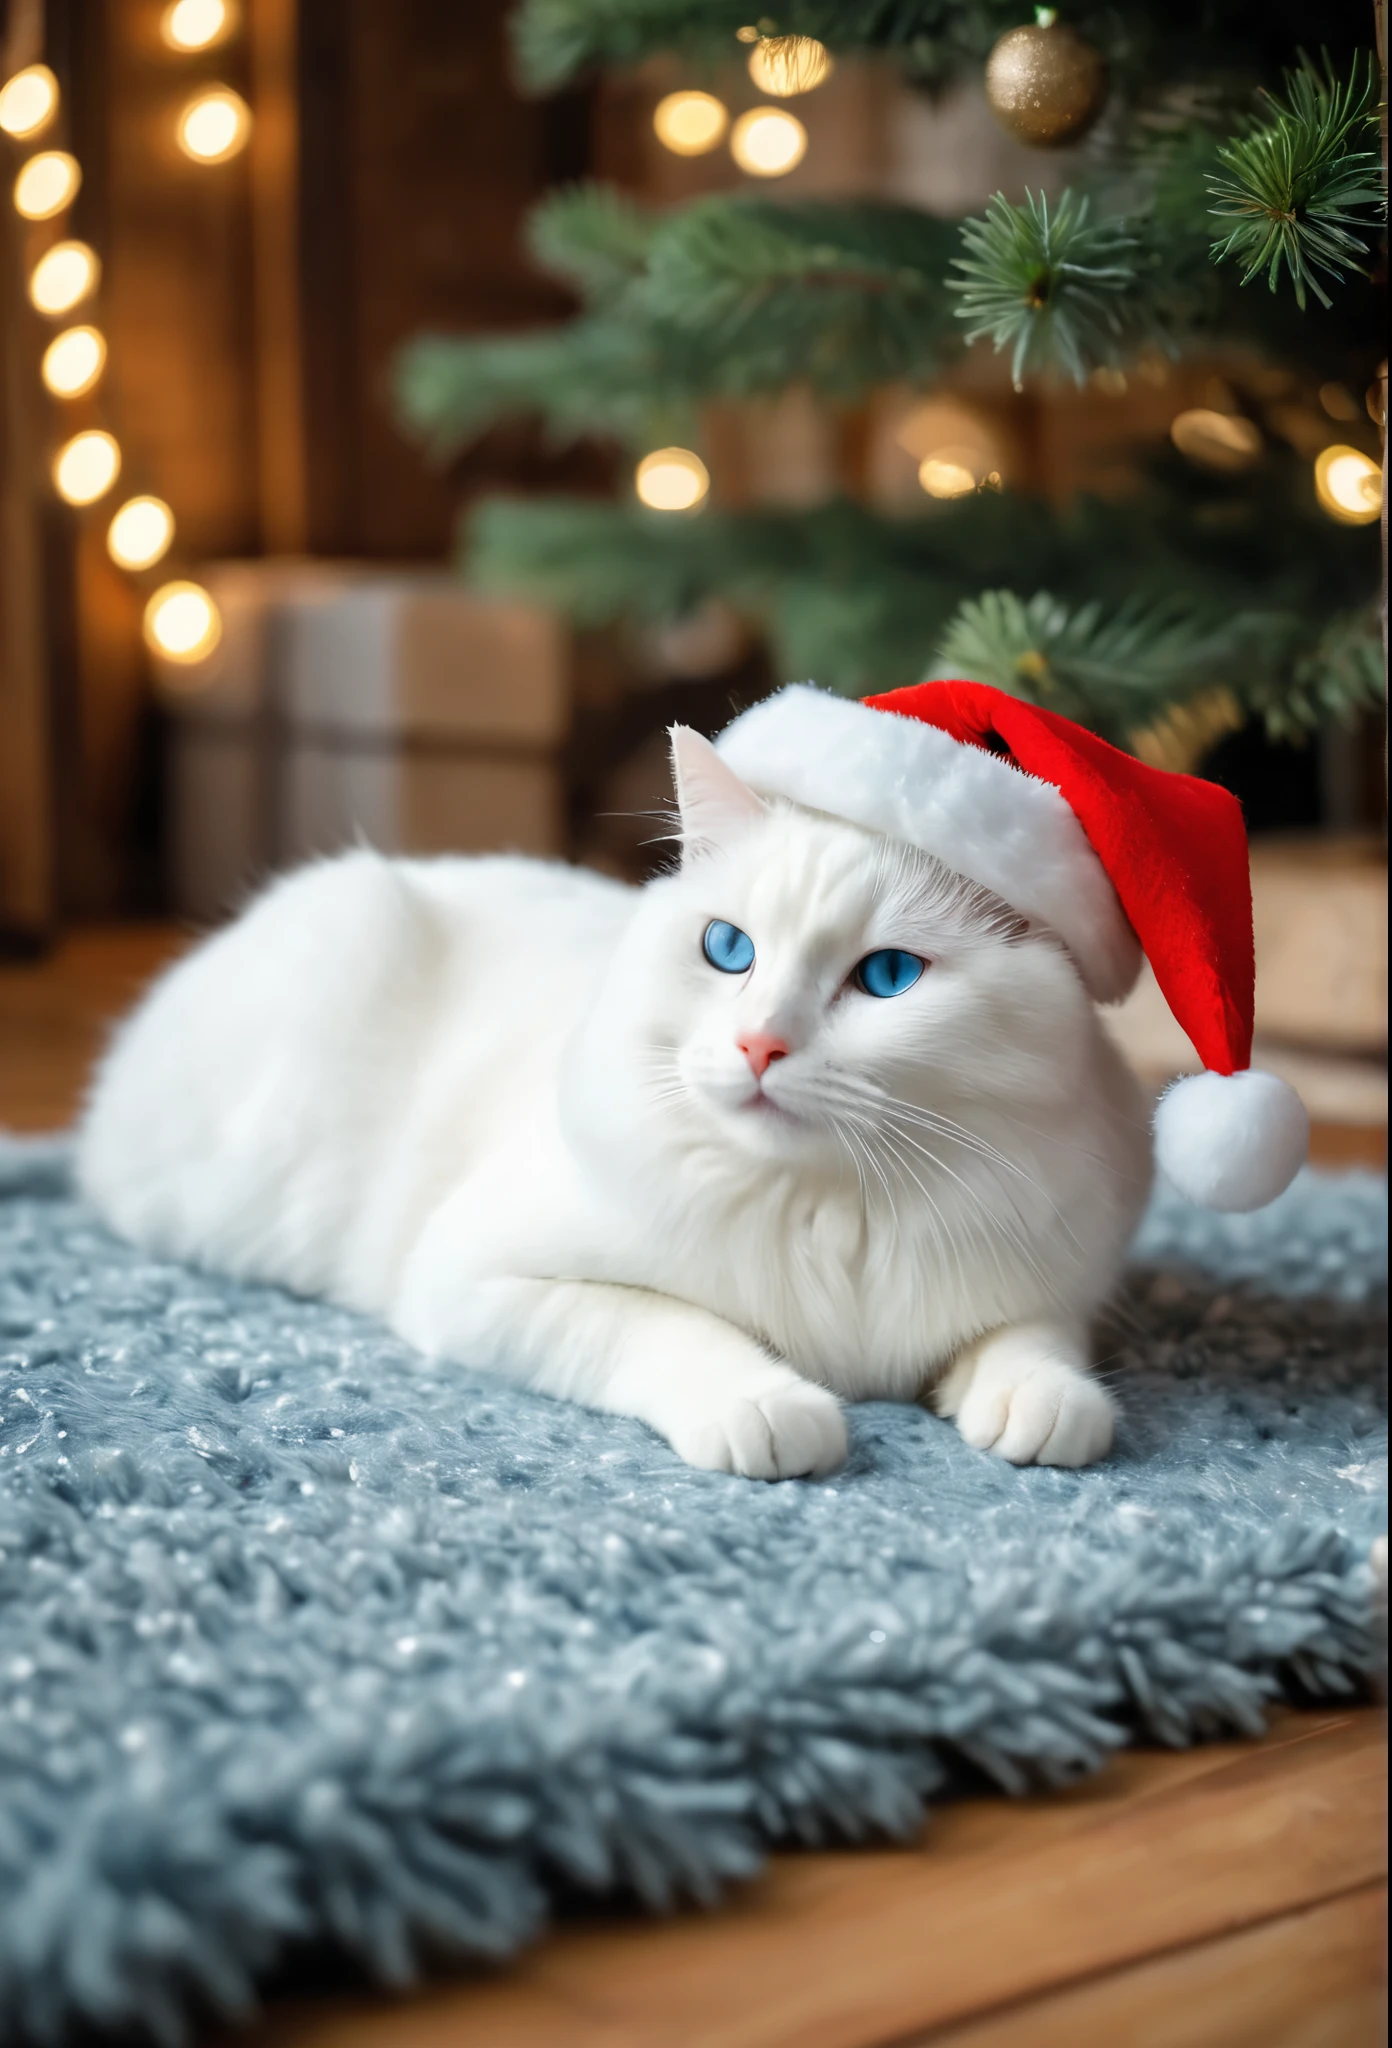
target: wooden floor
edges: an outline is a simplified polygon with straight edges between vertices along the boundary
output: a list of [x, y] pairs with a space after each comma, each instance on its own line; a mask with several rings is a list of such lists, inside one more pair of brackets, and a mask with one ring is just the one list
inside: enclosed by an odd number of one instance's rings
[[[943, 1809], [913, 1847], [777, 1856], [764, 1877], [716, 1910], [655, 1922], [618, 1914], [571, 1922], [506, 1971], [450, 1984], [398, 2003], [358, 1997], [281, 2006], [243, 2041], [247, 2048], [920, 2048], [1362, 2048], [1383, 2038], [1383, 1933], [1386, 1898], [1384, 1715], [1367, 1707], [1342, 1713], [1284, 1713], [1262, 1743], [1216, 1744], [1180, 1754], [1131, 1752], [1076, 1790], [1017, 1802], [983, 1798]], [[35, 1131], [67, 1122], [109, 1024], [180, 942], [167, 928], [82, 933], [40, 966], [0, 965], [0, 1127]], [[1330, 1163], [1382, 1158], [1382, 1133], [1320, 1133], [1319, 1153]]]

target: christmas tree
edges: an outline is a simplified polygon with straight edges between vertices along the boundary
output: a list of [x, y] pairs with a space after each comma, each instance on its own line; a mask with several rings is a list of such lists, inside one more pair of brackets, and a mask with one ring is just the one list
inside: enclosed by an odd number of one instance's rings
[[[728, 138], [751, 186], [657, 210], [596, 184], [558, 193], [530, 223], [536, 260], [575, 289], [582, 309], [567, 326], [500, 338], [421, 337], [399, 364], [400, 412], [436, 455], [447, 459], [508, 419], [533, 418], [554, 445], [606, 436], [635, 482], [615, 499], [495, 498], [469, 520], [466, 569], [482, 585], [540, 598], [584, 625], [680, 621], [717, 598], [764, 634], [775, 671], [855, 694], [939, 674], [965, 675], [1054, 706], [1154, 760], [1190, 766], [1221, 733], [1255, 717], [1281, 738], [1383, 701], [1376, 525], [1382, 481], [1359, 410], [1378, 355], [1385, 182], [1378, 149], [1381, 79], [1372, 8], [1324, 10], [1319, 52], [1299, 48], [1301, 9], [1194, 0], [1027, 11], [1014, 0], [780, 0], [776, 16], [749, 17], [741, 0], [524, 0], [512, 19], [518, 68], [528, 87], [548, 92], [602, 68], [668, 57], [691, 82], [657, 109], [682, 152], [723, 136], [727, 112], [709, 84], [738, 56], [764, 95]], [[799, 507], [728, 507], [709, 489], [711, 409], [800, 388], [847, 417], [887, 389], [927, 398], [970, 349], [997, 351], [1015, 389], [1109, 383], [1219, 348], [1240, 360], [1216, 406], [1190, 408], [1151, 446], [1126, 492], [1059, 505], [1019, 489], [969, 448], [925, 452], [917, 508], [887, 510], [851, 492]], [[772, 197], [769, 164], [797, 146], [796, 106], [839, 61], [868, 52], [933, 102], [976, 70], [998, 120], [1039, 152], [1072, 145], [1067, 187], [952, 221], [903, 202]], [[1297, 402], [1290, 393], [1321, 392], [1325, 417]], [[1366, 404], [1380, 422], [1386, 365]]]

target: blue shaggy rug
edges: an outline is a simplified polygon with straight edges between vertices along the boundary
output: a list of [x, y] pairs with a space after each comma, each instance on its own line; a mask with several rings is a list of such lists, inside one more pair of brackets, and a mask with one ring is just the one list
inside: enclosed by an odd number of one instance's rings
[[576, 1889], [669, 1905], [751, 1873], [770, 1845], [912, 1831], [932, 1797], [985, 1777], [1010, 1790], [1095, 1770], [1119, 1743], [1259, 1730], [1275, 1697], [1347, 1697], [1376, 1661], [1369, 1545], [1384, 1523], [1385, 1432], [1380, 1403], [1386, 1195], [1372, 1176], [1306, 1177], [1264, 1215], [1226, 1221], [1158, 1202], [1108, 1342], [1126, 1417], [1114, 1459], [1086, 1473], [1014, 1469], [964, 1448], [950, 1426], [915, 1409], [872, 1404], [853, 1411], [851, 1462], [829, 1482], [767, 1485], [689, 1471], [646, 1429], [519, 1393], [464, 1370], [430, 1368], [373, 1324], [327, 1307], [158, 1262], [113, 1241], [69, 1195], [60, 1148], [0, 1145], [0, 2039], [19, 2044], [130, 2030], [169, 2042], [254, 2004], [257, 1986], [313, 1948], [402, 1983], [428, 1964], [511, 1953]]

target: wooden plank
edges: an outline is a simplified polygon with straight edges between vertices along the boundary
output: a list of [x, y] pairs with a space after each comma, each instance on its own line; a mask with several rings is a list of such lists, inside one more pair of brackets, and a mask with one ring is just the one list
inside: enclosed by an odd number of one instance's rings
[[1262, 1745], [1216, 1745], [1175, 1756], [1128, 1755], [1089, 1786], [1021, 1803], [975, 1800], [944, 1810], [915, 1850], [779, 1857], [766, 1877], [723, 1912], [655, 1924], [610, 1921], [560, 1933], [498, 1979], [431, 1993], [409, 2004], [287, 2009], [252, 2039], [258, 2048], [435, 2048], [475, 2043], [500, 2048], [812, 2048], [862, 2048], [914, 2040], [981, 2011], [1299, 1909], [1384, 1877], [1382, 1717], [1372, 1712], [1291, 1717]]
[[1328, 1170], [1338, 1171], [1362, 1167], [1385, 1172], [1388, 1160], [1387, 1125], [1336, 1124], [1313, 1122], [1310, 1136], [1310, 1163]]
[[174, 925], [98, 927], [66, 938], [43, 965], [0, 965], [0, 1127], [27, 1133], [62, 1128], [74, 1117], [92, 1062], [99, 1053], [112, 1023], [133, 1004], [146, 984], [189, 941]]
[[1103, 2048], [1124, 2042], [1127, 2048], [1369, 2048], [1385, 2039], [1385, 1945], [1387, 1886], [1374, 1885], [1226, 1937], [1191, 1947], [978, 2022], [920, 2035], [902, 2048]]

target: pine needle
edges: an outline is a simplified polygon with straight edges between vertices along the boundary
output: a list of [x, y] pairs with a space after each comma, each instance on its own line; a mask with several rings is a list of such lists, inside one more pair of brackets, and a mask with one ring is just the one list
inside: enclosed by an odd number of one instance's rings
[[1217, 150], [1225, 172], [1207, 177], [1207, 190], [1219, 203], [1210, 211], [1235, 224], [1212, 247], [1214, 261], [1238, 260], [1244, 285], [1265, 272], [1274, 293], [1284, 266], [1289, 272], [1298, 305], [1304, 310], [1308, 290], [1328, 309], [1332, 303], [1319, 278], [1341, 281], [1368, 252], [1369, 209], [1385, 217], [1378, 155], [1362, 146], [1377, 129], [1377, 81], [1371, 58], [1356, 61], [1347, 81], [1339, 83], [1326, 56], [1322, 72], [1307, 63], [1287, 77], [1286, 98], [1270, 96], [1271, 118]]
[[858, 393], [873, 383], [930, 376], [959, 344], [940, 283], [956, 237], [954, 227], [913, 208], [883, 204], [783, 203], [721, 194], [669, 214], [655, 242], [642, 297], [649, 318], [702, 341], [709, 360], [720, 363], [719, 386], [729, 393], [770, 391], [802, 379], [827, 392]]
[[1000, 193], [990, 201], [984, 218], [963, 223], [960, 236], [968, 254], [954, 258], [947, 288], [961, 295], [956, 316], [970, 323], [968, 342], [989, 334], [998, 350], [1012, 349], [1011, 374], [1016, 389], [1021, 388], [1026, 370], [1055, 366], [1065, 369], [1080, 386], [1094, 367], [1119, 360], [1119, 344], [1135, 314], [1131, 301], [1137, 285], [1136, 240], [1124, 221], [1092, 221], [1088, 199], [1069, 191], [1064, 192], [1052, 213], [1046, 196], [1027, 193], [1024, 206], [1011, 206]]
[[1381, 702], [1381, 648], [1375, 620], [1366, 612], [1336, 616], [1310, 646], [1308, 626], [1291, 614], [1239, 610], [1224, 617], [1185, 603], [1125, 603], [1110, 612], [1096, 600], [1071, 606], [1044, 590], [1026, 600], [1006, 589], [987, 591], [962, 603], [942, 638], [931, 673], [978, 680], [1066, 715], [1124, 747], [1170, 766], [1192, 766], [1215, 740], [1258, 714], [1274, 739], [1291, 739], [1330, 721], [1346, 719]]

